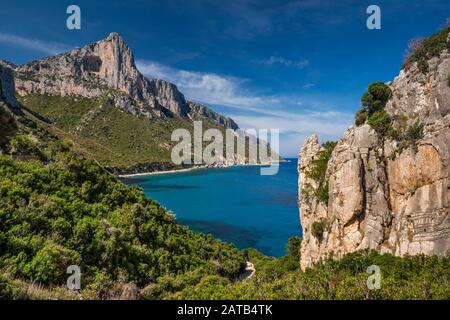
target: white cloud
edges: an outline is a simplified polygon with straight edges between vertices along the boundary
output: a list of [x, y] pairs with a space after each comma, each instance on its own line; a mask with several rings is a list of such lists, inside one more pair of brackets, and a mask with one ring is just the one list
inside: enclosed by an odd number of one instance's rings
[[300, 147], [306, 137], [313, 133], [317, 134], [323, 139], [336, 139], [341, 136], [353, 121], [353, 114], [336, 111], [336, 106], [330, 106], [322, 100], [314, 100], [306, 97], [292, 96], [271, 96], [259, 95], [245, 88], [247, 80], [218, 74], [181, 70], [159, 64], [155, 62], [141, 60], [136, 62], [140, 71], [148, 77], [160, 78], [175, 83], [184, 94], [190, 99], [210, 105], [219, 105], [232, 109], [226, 114], [231, 117], [244, 129], [280, 129], [281, 136], [280, 151], [283, 156], [293, 156], [297, 154]]
[[343, 134], [351, 124], [353, 120], [353, 115], [348, 113], [338, 112], [305, 112], [301, 113], [282, 113], [281, 116], [254, 116], [230, 115], [239, 125], [243, 129], [280, 129], [280, 155], [287, 157], [296, 157], [305, 139], [309, 136], [314, 133], [320, 137], [322, 141], [329, 140], [335, 140], [342, 136]]
[[46, 54], [53, 55], [61, 53], [70, 50], [70, 47], [64, 44], [54, 42], [50, 42], [37, 39], [33, 39], [19, 36], [13, 34], [5, 33], [0, 32], [0, 43], [11, 46], [19, 47], [33, 50], [41, 52]]
[[261, 63], [267, 65], [275, 65], [277, 64], [282, 65], [286, 67], [294, 67], [299, 69], [303, 69], [309, 65], [309, 61], [305, 59], [297, 61], [292, 60], [288, 59], [278, 56], [272, 56], [268, 58], [269, 59], [258, 61]]
[[349, 126], [353, 118], [352, 114], [340, 112], [304, 112], [302, 113], [278, 113], [279, 116], [273, 115], [253, 116], [231, 115], [240, 125], [243, 129], [251, 128], [260, 129], [264, 128], [271, 129], [280, 129], [280, 133], [300, 133], [307, 134], [313, 132], [325, 136], [340, 136]]
[[149, 77], [158, 78], [166, 80], [175, 83], [184, 94], [190, 99], [209, 104], [219, 105], [236, 108], [246, 108], [253, 109], [266, 104], [276, 102], [274, 98], [259, 96], [245, 90], [243, 86], [247, 80], [233, 77], [219, 75], [214, 73], [205, 73], [192, 71], [180, 70], [165, 66], [155, 62], [139, 60], [137, 64], [138, 69], [145, 75]]

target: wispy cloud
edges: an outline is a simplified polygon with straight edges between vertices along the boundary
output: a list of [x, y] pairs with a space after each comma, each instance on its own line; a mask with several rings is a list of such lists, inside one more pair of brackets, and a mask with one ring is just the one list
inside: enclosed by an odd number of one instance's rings
[[305, 89], [310, 89], [316, 86], [316, 84], [314, 83], [307, 83], [303, 85], [302, 88]]
[[276, 116], [260, 116], [256, 115], [252, 116], [244, 116], [236, 114], [229, 114], [239, 125], [243, 129], [247, 129], [251, 128], [258, 129], [280, 129], [280, 154], [287, 157], [297, 156], [300, 149], [305, 139], [313, 133], [318, 135], [322, 141], [331, 140], [335, 140], [342, 136], [351, 124], [353, 119], [353, 114], [342, 112], [312, 112], [304, 111], [300, 113], [287, 113]]
[[272, 65], [281, 65], [287, 67], [294, 67], [300, 69], [302, 69], [309, 65], [309, 61], [305, 59], [300, 60], [296, 61], [288, 59], [278, 56], [272, 56], [267, 59], [258, 61], [258, 62], [262, 64], [271, 66]]
[[201, 102], [211, 104], [237, 108], [247, 108], [251, 109], [270, 103], [276, 103], [275, 99], [270, 97], [256, 95], [242, 88], [247, 80], [239, 78], [221, 75], [213, 73], [207, 73], [175, 69], [152, 61], [138, 60], [137, 65], [138, 69], [146, 76], [154, 78], [160, 78], [175, 83], [184, 94], [190, 99]]
[[46, 54], [53, 55], [61, 53], [69, 50], [72, 48], [67, 45], [61, 43], [44, 41], [42, 40], [24, 37], [8, 33], [4, 33], [0, 32], [0, 43], [5, 45], [23, 48], [41, 52]]
[[336, 106], [328, 106], [325, 101], [298, 96], [287, 96], [279, 95], [275, 96], [261, 95], [247, 89], [249, 80], [211, 73], [181, 70], [160, 64], [152, 61], [138, 60], [136, 64], [142, 73], [151, 78], [160, 78], [175, 83], [184, 94], [190, 99], [210, 105], [218, 105], [230, 108], [228, 115], [235, 119], [241, 128], [246, 129], [252, 128], [257, 129], [279, 129], [282, 135], [281, 148], [282, 154], [289, 156], [296, 155], [304, 139], [312, 133], [316, 133], [324, 139], [336, 139], [344, 132], [353, 121], [353, 114], [337, 111]]

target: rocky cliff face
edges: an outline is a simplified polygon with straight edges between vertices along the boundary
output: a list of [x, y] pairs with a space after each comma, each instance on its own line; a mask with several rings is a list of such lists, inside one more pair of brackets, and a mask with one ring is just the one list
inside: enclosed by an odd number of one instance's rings
[[392, 91], [392, 95], [385, 108], [392, 120], [392, 124], [397, 132], [407, 132], [414, 124], [423, 126], [423, 130], [413, 142], [398, 138], [380, 137], [368, 124], [349, 128], [332, 152], [326, 171], [326, 178], [328, 182], [328, 202], [322, 203], [308, 191], [317, 188], [317, 182], [306, 175], [321, 149], [315, 134], [306, 140], [299, 154], [299, 202], [303, 236], [301, 251], [301, 265], [303, 269], [326, 257], [340, 258], [343, 254], [362, 249], [373, 249], [398, 255], [433, 254], [444, 254], [450, 251], [450, 217], [449, 213], [450, 185], [450, 54], [447, 48], [428, 61], [429, 69], [426, 73], [420, 71], [417, 63], [403, 70], [393, 82], [388, 84]]
[[193, 120], [200, 120], [205, 118], [209, 119], [215, 123], [220, 125], [226, 128], [229, 128], [235, 130], [239, 129], [239, 128], [235, 121], [229, 117], [221, 115], [212, 110], [204, 105], [192, 102], [188, 102], [188, 113], [189, 117]]
[[13, 72], [11, 68], [14, 68], [15, 66], [11, 64], [4, 61], [0, 61], [0, 100], [9, 105], [10, 109], [19, 110], [19, 105], [15, 97], [15, 90], [14, 77]]
[[[188, 114], [194, 112], [183, 95], [174, 84], [160, 79], [147, 79], [136, 68], [132, 51], [118, 33], [111, 33], [107, 38], [82, 48], [78, 48], [63, 54], [22, 65], [16, 69], [16, 89], [18, 94], [23, 96], [34, 93], [51, 95], [92, 97], [107, 96], [117, 107], [126, 112], [151, 118], [160, 118], [174, 115], [189, 119], [192, 115]], [[210, 120], [220, 125], [229, 123], [228, 118], [213, 112], [213, 116]]]
[[17, 129], [17, 126], [12, 112], [18, 113], [20, 112], [20, 108], [19, 104], [15, 98], [14, 91], [14, 84], [13, 73], [10, 67], [11, 65], [4, 62], [0, 62], [0, 155], [4, 152], [5, 146], [9, 140], [15, 133]]

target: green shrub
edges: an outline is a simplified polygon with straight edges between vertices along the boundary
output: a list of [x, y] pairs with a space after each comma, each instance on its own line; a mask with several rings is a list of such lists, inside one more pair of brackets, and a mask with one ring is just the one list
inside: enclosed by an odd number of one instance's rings
[[39, 143], [31, 137], [27, 135], [17, 135], [10, 141], [11, 147], [11, 149], [12, 153], [22, 155], [32, 155], [43, 156], [43, 152], [40, 148]]
[[380, 136], [385, 137], [393, 134], [393, 130], [391, 118], [385, 109], [382, 109], [377, 111], [370, 115], [367, 121], [367, 122]]
[[24, 269], [25, 275], [29, 278], [44, 284], [55, 284], [62, 283], [66, 277], [66, 271], [68, 266], [73, 265], [78, 265], [80, 261], [80, 256], [75, 250], [68, 249], [49, 240], [44, 245], [36, 254], [30, 262]]
[[317, 196], [320, 202], [326, 205], [328, 204], [329, 196], [329, 186], [328, 181], [326, 181], [320, 185], [317, 191]]
[[384, 108], [390, 97], [392, 92], [390, 88], [385, 83], [381, 82], [377, 82], [369, 85], [368, 91], [362, 96], [361, 101], [363, 107], [369, 116], [375, 112]]
[[416, 141], [422, 138], [423, 138], [424, 132], [423, 134], [424, 125], [418, 121], [417, 121], [409, 127], [408, 128], [406, 134], [407, 139], [411, 141]]
[[364, 124], [366, 122], [367, 118], [367, 112], [363, 109], [361, 109], [357, 111], [355, 115], [355, 124], [356, 126], [360, 126]]
[[414, 49], [412, 53], [408, 56], [403, 65], [403, 68], [408, 68], [415, 62], [417, 62], [419, 70], [424, 74], [429, 71], [428, 59], [429, 60], [434, 57], [439, 56], [443, 49], [447, 48], [450, 49], [450, 45], [447, 43], [447, 39], [450, 29], [450, 27], [446, 27], [446, 28], [437, 33], [432, 35], [424, 40], [418, 45]]
[[[36, 281], [44, 285], [61, 287], [65, 285], [67, 265], [78, 264], [82, 270], [84, 287], [87, 295], [99, 298], [105, 297], [110, 284], [132, 282], [142, 288], [165, 279], [170, 285], [167, 290], [181, 290], [186, 286], [192, 286], [207, 275], [218, 275], [227, 281], [239, 275], [245, 263], [244, 254], [231, 245], [214, 239], [208, 235], [195, 233], [177, 224], [174, 218], [155, 202], [149, 199], [137, 188], [126, 186], [93, 161], [85, 160], [72, 151], [57, 154], [55, 163], [44, 164], [38, 161], [30, 162], [14, 161], [8, 156], [0, 157], [0, 275], [5, 271], [14, 278], [29, 282]], [[15, 141], [15, 146], [31, 144], [29, 138], [20, 136]]]
[[5, 146], [11, 138], [16, 132], [18, 128], [15, 120], [13, 115], [8, 111], [4, 105], [0, 102], [0, 147]]
[[333, 141], [328, 141], [323, 144], [321, 149], [316, 157], [311, 163], [310, 170], [305, 173], [306, 177], [310, 178], [314, 180], [319, 184], [316, 190], [314, 190], [314, 195], [321, 203], [328, 204], [328, 181], [326, 181], [326, 172], [328, 163], [331, 157], [332, 152], [337, 144], [337, 142]]
[[296, 236], [289, 238], [286, 247], [288, 255], [289, 256], [296, 259], [300, 259], [300, 251], [302, 239], [300, 237]]
[[323, 238], [323, 233], [328, 229], [329, 225], [329, 223], [327, 219], [320, 219], [319, 221], [315, 221], [312, 225], [312, 229], [311, 231], [313, 236], [317, 238], [320, 242]]
[[447, 78], [447, 83], [450, 88], [450, 73]]

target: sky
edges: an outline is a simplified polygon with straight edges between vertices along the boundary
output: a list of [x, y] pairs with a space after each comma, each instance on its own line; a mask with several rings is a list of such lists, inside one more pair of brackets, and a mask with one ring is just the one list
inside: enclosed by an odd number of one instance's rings
[[[2, 10], [0, 22], [0, 58], [18, 64], [59, 53], [103, 39], [111, 32], [118, 32], [132, 49], [139, 69], [145, 76], [161, 78], [175, 83], [188, 99], [206, 104], [221, 113], [232, 117], [241, 128], [280, 129], [280, 153], [286, 157], [296, 157], [305, 137], [316, 132], [322, 141], [339, 139], [353, 122], [354, 112], [360, 108], [360, 98], [369, 84], [378, 81], [391, 81], [399, 72], [409, 40], [434, 33], [445, 26], [445, 21], [450, 15], [450, 0], [370, 0], [294, 0], [290, 1], [270, 0], [237, 0], [93, 1], [46, 1], [0, 0]], [[81, 30], [68, 30], [66, 26], [67, 7], [74, 4], [81, 8]], [[381, 30], [369, 30], [366, 25], [368, 5], [377, 4], [381, 10]]]

